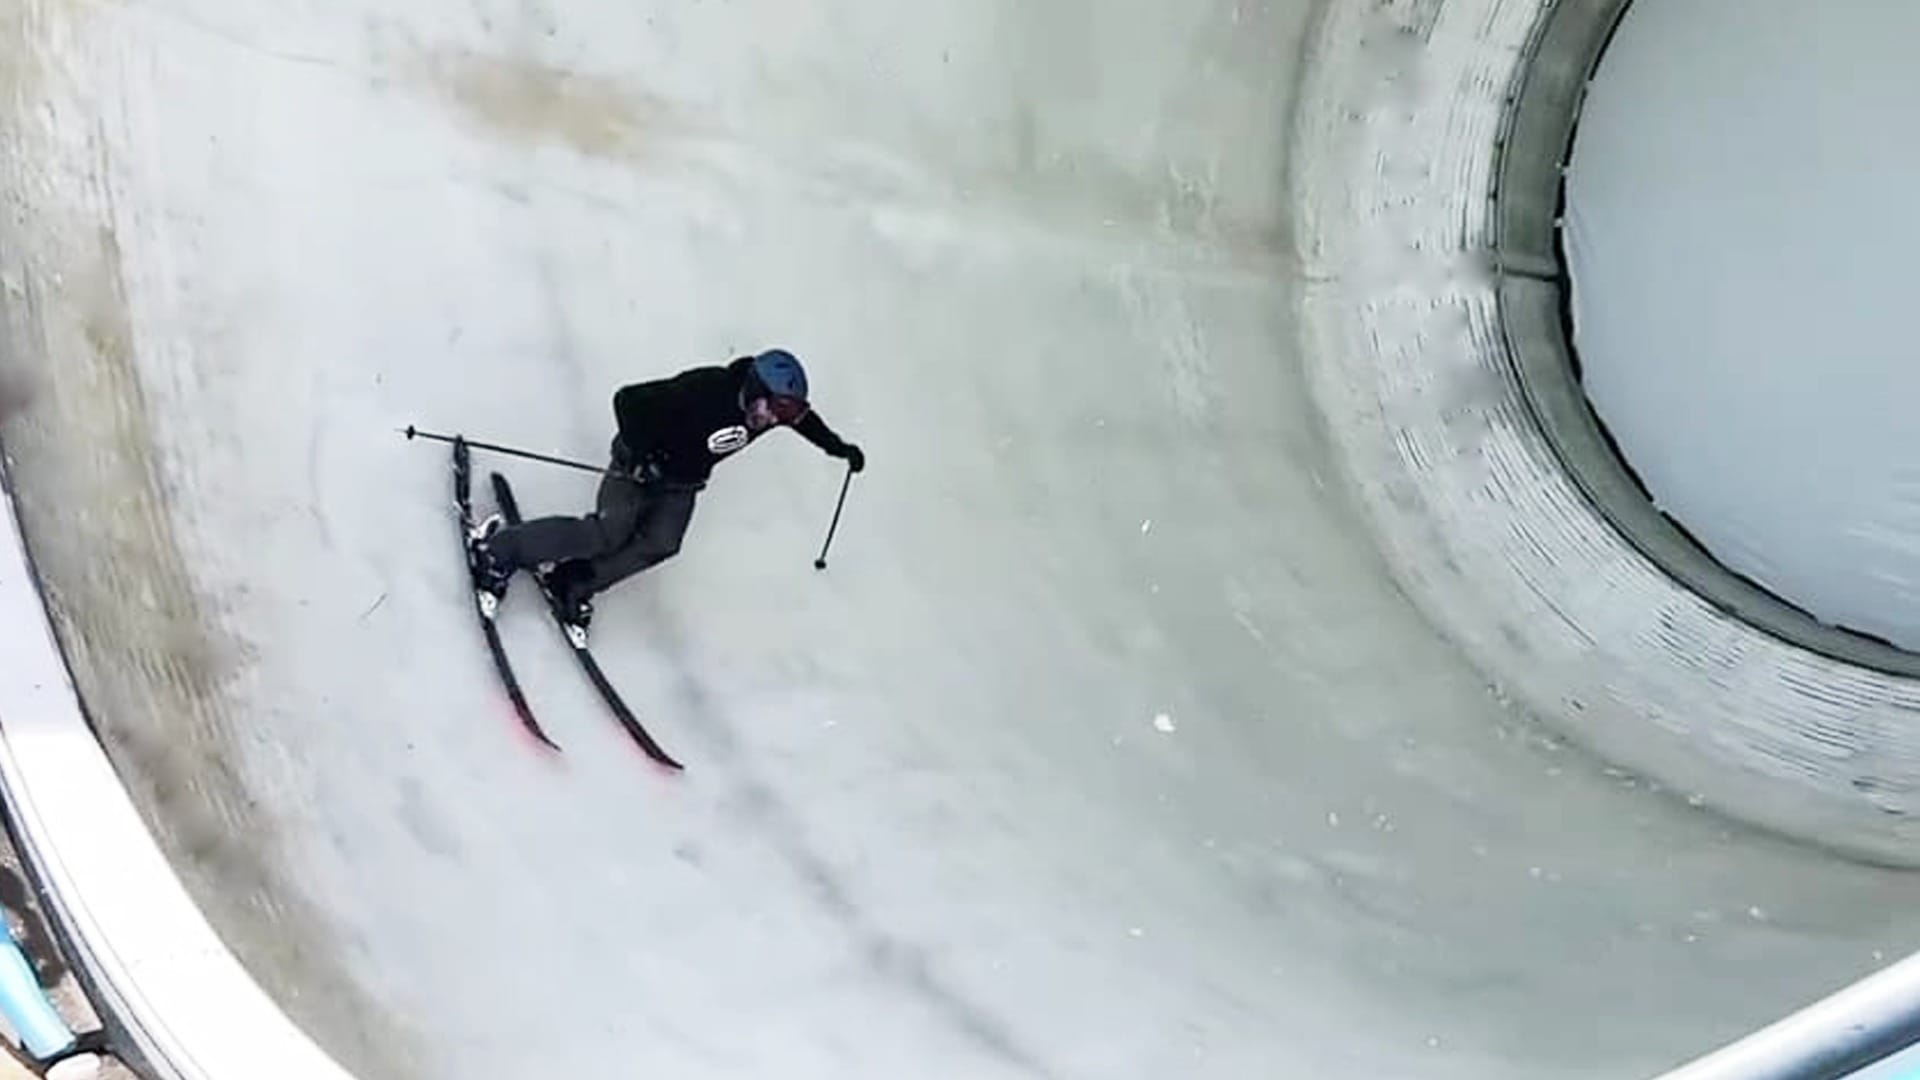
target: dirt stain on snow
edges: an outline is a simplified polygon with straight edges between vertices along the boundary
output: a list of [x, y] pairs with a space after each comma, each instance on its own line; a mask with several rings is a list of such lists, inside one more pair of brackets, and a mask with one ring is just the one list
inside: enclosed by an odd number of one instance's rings
[[527, 58], [456, 51], [429, 54], [417, 62], [416, 70], [433, 89], [467, 118], [497, 136], [525, 146], [556, 142], [589, 157], [631, 161], [641, 154], [648, 134], [670, 124], [669, 107], [658, 98], [631, 90], [610, 79], [551, 67]]

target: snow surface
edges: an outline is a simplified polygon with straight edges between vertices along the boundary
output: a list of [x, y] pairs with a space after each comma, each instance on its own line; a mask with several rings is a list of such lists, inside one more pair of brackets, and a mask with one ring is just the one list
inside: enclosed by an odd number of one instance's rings
[[1920, 456], [1908, 405], [1920, 395], [1920, 358], [1912, 335], [1913, 252], [1920, 247], [1920, 217], [1910, 196], [1920, 145], [1902, 137], [1920, 100], [1920, 75], [1907, 45], [1920, 35], [1920, 7], [1863, 0], [1810, 4], [1781, 0], [1698, 0], [1632, 6], [1591, 88], [1569, 176], [1569, 252], [1574, 274], [1578, 340], [1589, 397], [1656, 501], [1723, 563], [1828, 622], [1920, 648]]
[[[0, 223], [9, 353], [34, 366], [32, 401], [0, 431], [19, 463], [20, 508], [80, 681], [134, 794], [222, 934], [296, 1019], [367, 1080], [649, 1074], [679, 1077], [1605, 1077], [1652, 1072], [1766, 1021], [1910, 948], [1902, 878], [1741, 830], [1546, 738], [1409, 604], [1353, 509], [1302, 370], [1301, 269], [1285, 187], [1294, 84], [1322, 23], [1306, 3], [636, 5], [179, 1], [105, 6], [34, 4], [2, 21], [6, 216]], [[603, 451], [613, 387], [774, 343], [811, 362], [824, 416], [869, 450], [826, 574], [809, 566], [840, 483], [837, 468], [791, 437], [757, 445], [704, 494], [683, 556], [602, 601], [597, 650], [688, 774], [664, 777], [624, 743], [524, 594], [509, 600], [507, 638], [563, 758], [538, 754], [495, 691], [462, 588], [442, 451], [398, 438], [406, 422], [582, 457]], [[1406, 5], [1394, 15], [1442, 12], [1427, 41], [1389, 26], [1376, 40], [1381, 73], [1418, 74], [1422, 52], [1511, 57], [1533, 4]], [[510, 463], [530, 512], [583, 507], [590, 480]]]

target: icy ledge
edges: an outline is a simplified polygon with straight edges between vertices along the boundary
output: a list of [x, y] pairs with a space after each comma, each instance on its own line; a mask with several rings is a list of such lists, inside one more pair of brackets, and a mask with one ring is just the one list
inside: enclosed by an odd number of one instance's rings
[[349, 1080], [349, 1076], [282, 1014], [215, 935], [152, 839], [84, 718], [27, 559], [10, 496], [0, 492], [0, 786], [21, 852], [99, 1008], [151, 1070], [170, 1080]]

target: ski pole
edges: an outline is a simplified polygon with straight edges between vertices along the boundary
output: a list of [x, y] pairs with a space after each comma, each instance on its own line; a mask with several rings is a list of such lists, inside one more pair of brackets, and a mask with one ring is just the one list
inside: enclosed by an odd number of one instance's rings
[[836, 509], [824, 544], [819, 557], [814, 561], [815, 570], [825, 570], [827, 563], [826, 556], [835, 536], [853, 476], [853, 470], [850, 465], [846, 472]]
[[[575, 461], [469, 439], [465, 441], [469, 447], [488, 450], [512, 456], [604, 475], [609, 473], [608, 469]], [[420, 431], [411, 424], [402, 431], [409, 440], [419, 438], [448, 443], [455, 442], [455, 436]]]

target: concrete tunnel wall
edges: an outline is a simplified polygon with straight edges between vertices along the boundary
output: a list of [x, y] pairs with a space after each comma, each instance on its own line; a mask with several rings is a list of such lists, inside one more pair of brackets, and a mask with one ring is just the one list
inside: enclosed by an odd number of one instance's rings
[[[1299, 118], [1295, 165], [1309, 290], [1304, 302], [1310, 375], [1354, 487], [1398, 579], [1431, 619], [1463, 647], [1496, 685], [1611, 761], [1731, 817], [1861, 858], [1905, 866], [1920, 864], [1913, 814], [1920, 775], [1911, 658], [1821, 626], [1720, 570], [1651, 510], [1584, 413], [1562, 324], [1557, 224], [1559, 181], [1585, 81], [1626, 5], [1620, 0], [1472, 1], [1371, 11], [1342, 7], [1331, 13]], [[1499, 56], [1528, 57], [1515, 80]], [[1381, 50], [1399, 50], [1399, 64], [1377, 62]]]
[[[1915, 708], [1914, 687], [1898, 677], [1810, 652], [1742, 623], [1662, 571], [1565, 467], [1572, 439], [1548, 437], [1541, 387], [1524, 373], [1566, 371], [1551, 248], [1553, 196], [1580, 84], [1625, 0], [1422, 0], [1385, 5], [1332, 3], [1321, 17], [1296, 117], [1291, 172], [1303, 262], [1311, 285], [1302, 299], [1308, 361], [1329, 437], [1351, 463], [1349, 480], [1405, 590], [1500, 686], [1611, 759], [1734, 815], [1801, 838], [1896, 862], [1913, 862], [1914, 743], [1899, 727]], [[247, 1063], [305, 1061], [321, 1076], [331, 1071], [211, 936], [121, 796], [88, 787], [113, 778], [74, 702], [49, 706], [48, 687], [67, 695], [66, 672], [43, 667], [28, 699], [18, 680], [0, 706], [6, 768], [0, 770], [12, 819], [92, 980], [166, 1076], [242, 1076]], [[7, 625], [44, 625], [35, 592], [6, 590]], [[105, 918], [97, 905], [110, 893], [161, 899]], [[111, 838], [79, 821], [99, 811], [82, 793], [111, 799]], [[229, 1008], [272, 1019], [235, 1028], [221, 1021]], [[244, 1055], [231, 1050], [236, 1033], [249, 1036]]]
[[1884, 642], [1826, 624], [1721, 565], [1654, 505], [1610, 441], [1583, 391], [1571, 342], [1570, 272], [1564, 248], [1565, 175], [1587, 82], [1633, 0], [1599, 0], [1589, 3], [1563, 3], [1544, 26], [1536, 55], [1517, 94], [1509, 130], [1501, 140], [1495, 190], [1496, 258], [1502, 274], [1501, 305], [1516, 372], [1530, 409], [1570, 474], [1616, 531], [1679, 582], [1729, 614], [1800, 647], [1851, 664], [1905, 677], [1920, 674], [1920, 657]]

